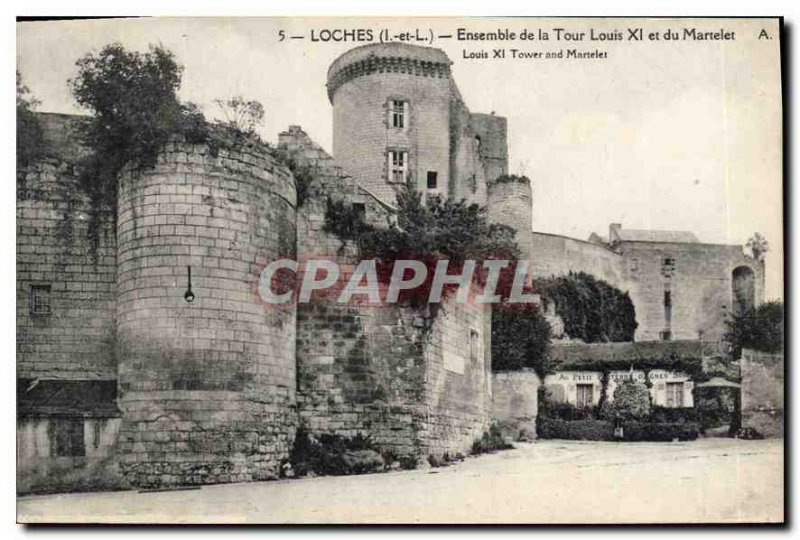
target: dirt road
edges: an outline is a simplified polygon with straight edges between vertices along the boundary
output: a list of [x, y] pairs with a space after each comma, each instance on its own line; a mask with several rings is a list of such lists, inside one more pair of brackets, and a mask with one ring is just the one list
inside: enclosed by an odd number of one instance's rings
[[548, 441], [519, 445], [513, 450], [472, 459], [444, 468], [358, 476], [317, 478], [246, 484], [209, 486], [202, 489], [153, 493], [119, 492], [25, 497], [18, 499], [18, 520], [24, 522], [207, 523], [559, 523], [781, 522], [783, 518], [783, 442], [710, 439], [684, 443], [615, 443]]

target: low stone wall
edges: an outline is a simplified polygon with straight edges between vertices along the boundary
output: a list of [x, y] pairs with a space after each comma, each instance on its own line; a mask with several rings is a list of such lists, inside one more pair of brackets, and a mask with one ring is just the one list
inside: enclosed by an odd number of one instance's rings
[[784, 430], [784, 361], [783, 354], [772, 354], [743, 349], [740, 362], [742, 381], [742, 427], [754, 428], [766, 437], [782, 437]]
[[509, 436], [516, 440], [531, 440], [536, 438], [536, 421], [538, 405], [538, 390], [542, 382], [534, 371], [526, 369], [522, 371], [494, 373], [492, 377], [492, 417], [499, 425], [505, 436]]

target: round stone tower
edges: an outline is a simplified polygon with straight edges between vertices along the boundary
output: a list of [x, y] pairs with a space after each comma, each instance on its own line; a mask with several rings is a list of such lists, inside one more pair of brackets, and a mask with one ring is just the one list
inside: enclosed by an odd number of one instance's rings
[[450, 108], [455, 88], [450, 75], [451, 60], [439, 49], [397, 43], [367, 45], [350, 50], [335, 60], [328, 70], [327, 85], [328, 95], [333, 107], [333, 154], [338, 163], [360, 183], [385, 200], [390, 201], [394, 198], [393, 185], [401, 183], [404, 176], [411, 179], [424, 194], [431, 188], [446, 195], [450, 176]]
[[122, 172], [118, 193], [118, 305], [117, 324], [119, 400], [124, 419], [119, 439], [122, 471], [134, 485], [149, 487], [255, 480], [277, 477], [281, 461], [287, 457], [295, 426], [295, 305], [264, 307], [256, 294], [260, 272], [270, 260], [295, 257], [295, 217], [296, 193], [292, 176], [268, 155], [222, 150], [214, 157], [206, 146], [174, 142], [166, 144], [153, 170]]
[[487, 195], [487, 204], [490, 222], [506, 225], [513, 228], [517, 231], [516, 238], [522, 253], [522, 258], [530, 260], [530, 248], [532, 224], [532, 193], [530, 181], [526, 176], [502, 176], [488, 184]]

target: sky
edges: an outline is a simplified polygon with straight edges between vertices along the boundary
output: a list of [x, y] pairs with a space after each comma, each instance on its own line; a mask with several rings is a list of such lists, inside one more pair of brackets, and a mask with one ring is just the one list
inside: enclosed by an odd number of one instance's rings
[[[75, 60], [114, 41], [138, 51], [158, 42], [173, 52], [185, 69], [179, 97], [199, 104], [209, 116], [220, 114], [213, 101], [239, 95], [262, 102], [267, 112], [261, 135], [272, 142], [288, 125], [301, 125], [324, 149], [331, 150], [332, 112], [325, 88], [327, 68], [337, 56], [362, 42], [312, 42], [325, 29], [371, 29], [376, 39], [381, 28], [396, 36], [404, 30], [434, 37], [432, 45], [443, 49], [453, 61], [453, 76], [471, 112], [493, 112], [508, 119], [509, 171], [532, 178], [534, 230], [586, 239], [592, 231], [606, 237], [609, 223], [622, 223], [624, 228], [690, 230], [703, 242], [742, 244], [757, 230], [771, 244], [767, 259], [766, 298], [783, 299], [782, 109], [777, 22], [764, 20], [528, 19], [473, 18], [467, 19], [276, 19], [162, 18], [22, 23], [17, 24], [17, 68], [45, 112], [81, 113], [66, 84], [75, 74]], [[550, 41], [462, 41], [437, 37], [456, 34], [459, 27], [475, 32], [501, 29], [549, 32]], [[684, 27], [735, 32], [735, 40], [650, 40], [648, 34], [670, 29], [682, 33]], [[527, 51], [554, 52], [571, 49], [606, 52], [605, 59], [511, 59], [511, 48]], [[590, 41], [590, 32], [628, 36], [628, 28], [643, 28], [645, 41]], [[582, 41], [556, 41], [554, 28], [585, 34]], [[488, 59], [464, 59], [464, 53], [488, 52]], [[491, 59], [495, 48], [506, 48], [506, 59]], [[305, 38], [280, 41], [280, 31]], [[759, 38], [762, 28], [773, 39]]]

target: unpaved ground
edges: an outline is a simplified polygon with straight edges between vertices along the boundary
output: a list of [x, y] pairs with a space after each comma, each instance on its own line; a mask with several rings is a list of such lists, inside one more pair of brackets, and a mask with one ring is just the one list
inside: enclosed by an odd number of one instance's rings
[[346, 477], [333, 477], [246, 484], [210, 486], [195, 490], [150, 493], [120, 492], [23, 497], [18, 499], [18, 521], [25, 522], [200, 523], [562, 523], [777, 522], [783, 521], [783, 442], [709, 439], [685, 443], [615, 443], [554, 441], [520, 444], [513, 450], [472, 459], [446, 468]]

